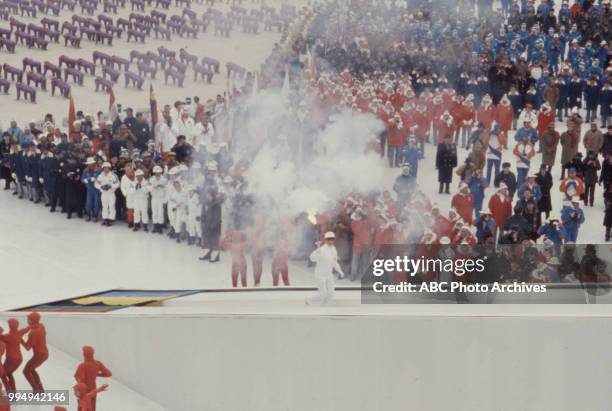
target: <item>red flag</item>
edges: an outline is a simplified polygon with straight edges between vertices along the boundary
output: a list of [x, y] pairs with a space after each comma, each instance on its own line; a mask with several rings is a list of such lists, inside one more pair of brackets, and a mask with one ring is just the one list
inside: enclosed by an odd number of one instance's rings
[[76, 112], [75, 107], [74, 100], [72, 95], [70, 95], [69, 107], [68, 116], [68, 124], [69, 138], [76, 131], [74, 128], [74, 123], [76, 120]]

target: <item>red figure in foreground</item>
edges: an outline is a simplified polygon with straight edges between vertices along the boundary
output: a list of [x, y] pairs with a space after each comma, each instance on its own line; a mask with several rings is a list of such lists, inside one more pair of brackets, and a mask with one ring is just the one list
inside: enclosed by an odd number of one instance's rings
[[23, 374], [31, 386], [33, 391], [38, 392], [43, 392], [44, 390], [42, 383], [36, 369], [42, 365], [48, 358], [48, 350], [46, 342], [46, 332], [45, 328], [40, 322], [40, 314], [34, 311], [28, 315], [29, 332], [27, 341], [22, 340], [22, 344], [26, 350], [32, 350], [33, 354], [29, 361], [26, 364], [23, 370]]
[[[112, 376], [111, 371], [101, 362], [94, 359], [94, 348], [90, 346], [84, 346], [82, 349], [84, 361], [78, 365], [75, 375], [76, 382], [85, 384], [87, 392], [95, 392], [97, 388], [96, 381], [97, 376], [107, 378]], [[96, 411], [96, 394], [91, 399], [91, 410]]]
[[94, 390], [89, 391], [84, 383], [78, 383], [73, 387], [76, 398], [78, 399], [78, 406], [77, 411], [93, 411], [92, 404], [92, 400], [94, 400], [99, 392], [105, 391], [108, 387], [108, 384], [105, 384]]
[[3, 380], [7, 391], [15, 391], [16, 389], [15, 380], [13, 374], [21, 364], [23, 359], [20, 348], [22, 336], [28, 332], [29, 328], [19, 330], [19, 323], [17, 319], [12, 318], [8, 320], [9, 330], [8, 334], [0, 334], [0, 339], [6, 346], [6, 357], [4, 363], [4, 375]]

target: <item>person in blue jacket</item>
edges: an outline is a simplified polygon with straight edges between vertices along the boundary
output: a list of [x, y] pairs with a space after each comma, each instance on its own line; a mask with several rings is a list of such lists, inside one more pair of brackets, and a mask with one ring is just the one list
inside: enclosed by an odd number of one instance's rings
[[408, 143], [402, 150], [402, 163], [410, 165], [411, 171], [415, 178], [417, 177], [418, 173], [418, 160], [423, 158], [422, 151], [417, 147], [417, 143], [415, 138], [412, 136], [408, 139]]
[[543, 237], [553, 242], [555, 249], [555, 253], [558, 257], [560, 253], [561, 246], [566, 239], [567, 235], [566, 231], [560, 220], [557, 216], [552, 215], [548, 218], [547, 223], [541, 225], [538, 230], [538, 234]]
[[487, 237], [491, 237], [495, 238], [497, 227], [495, 220], [492, 217], [492, 213], [488, 210], [480, 210], [480, 216], [476, 219], [474, 224], [476, 228], [476, 236], [479, 244], [485, 243]]
[[473, 206], [475, 218], [479, 218], [485, 196], [485, 190], [488, 186], [487, 180], [483, 177], [482, 173], [482, 169], [477, 168], [472, 175], [468, 177], [465, 181], [468, 184], [473, 201]]
[[26, 143], [27, 149], [26, 147], [25, 165], [26, 183], [28, 196], [29, 200], [37, 204], [40, 202], [42, 185], [40, 184], [39, 177], [39, 163], [40, 155], [33, 143]]
[[600, 92], [600, 106], [601, 124], [601, 128], [606, 129], [609, 123], [609, 118], [612, 114], [612, 84], [608, 79], [603, 86]]
[[578, 236], [580, 226], [585, 222], [585, 217], [583, 211], [580, 207], [580, 203], [581, 201], [579, 196], [574, 196], [571, 200], [571, 205], [567, 205], [563, 206], [561, 214], [561, 219], [566, 232], [566, 242], [576, 243]]
[[534, 146], [538, 140], [537, 132], [535, 128], [531, 127], [531, 122], [527, 120], [523, 122], [523, 127], [516, 132], [514, 137], [516, 142], [522, 142], [526, 137]]
[[533, 196], [538, 203], [542, 197], [542, 192], [540, 187], [536, 182], [536, 176], [534, 175], [527, 176], [527, 181], [518, 188], [517, 193], [519, 199], [523, 197], [524, 190], [530, 190]]
[[587, 111], [585, 120], [587, 123], [591, 121], [591, 119], [595, 120], [596, 118], [600, 97], [600, 91], [601, 87], [598, 80], [598, 76], [594, 75], [591, 79], [587, 81], [584, 90], [584, 95], [586, 102], [586, 109]]
[[17, 141], [13, 141], [11, 144], [11, 153], [9, 159], [9, 161], [12, 177], [16, 184], [15, 189], [14, 195], [18, 195], [20, 199], [24, 198], [25, 192], [25, 164], [23, 151]]
[[416, 188], [416, 178], [412, 173], [411, 168], [409, 164], [404, 164], [402, 167], [402, 174], [397, 177], [394, 183], [393, 190], [396, 192], [398, 204], [402, 207], [409, 202], [412, 195]]
[[560, 75], [556, 79], [557, 88], [559, 91], [559, 100], [557, 104], [557, 120], [562, 122], [564, 117], [567, 117], [568, 113], [569, 105], [569, 85], [571, 78], [569, 71], [566, 67], [562, 67]]
[[100, 173], [95, 160], [93, 157], [88, 157], [85, 163], [86, 166], [81, 175], [81, 181], [85, 187], [86, 191], [85, 211], [87, 215], [87, 221], [92, 221], [97, 222], [100, 209], [100, 192], [95, 186], [96, 179]]
[[42, 150], [41, 159], [39, 164], [40, 170], [39, 174], [42, 180], [42, 185], [47, 201], [46, 206], [50, 206], [50, 212], [54, 212], [57, 204], [57, 181], [59, 178], [59, 161], [55, 156], [51, 150], [51, 144], [41, 145], [41, 152]]

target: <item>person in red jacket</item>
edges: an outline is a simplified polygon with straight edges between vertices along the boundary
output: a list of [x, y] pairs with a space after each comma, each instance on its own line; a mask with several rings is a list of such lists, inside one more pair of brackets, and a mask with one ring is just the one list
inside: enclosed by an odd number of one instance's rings
[[452, 199], [451, 206], [455, 208], [457, 212], [461, 217], [468, 225], [472, 225], [473, 207], [473, 199], [471, 194], [469, 190], [469, 187], [466, 183], [462, 182], [459, 187], [459, 193], [455, 195]]
[[232, 286], [236, 289], [238, 280], [238, 275], [240, 275], [242, 288], [247, 286], [247, 267], [246, 258], [244, 253], [247, 243], [243, 233], [239, 230], [233, 229], [228, 229], [224, 238], [220, 243], [221, 246], [224, 251], [229, 251], [232, 258], [232, 270], [231, 274], [232, 282]]
[[[74, 376], [77, 383], [84, 383], [88, 392], [95, 392], [97, 388], [96, 380], [98, 377], [107, 378], [111, 377], [112, 375], [111, 371], [101, 362], [94, 359], [94, 348], [90, 346], [82, 346], [83, 358], [83, 362], [78, 366]], [[91, 396], [91, 411], [96, 411], [96, 395]]]
[[350, 275], [351, 281], [360, 280], [369, 264], [370, 254], [370, 249], [373, 239], [373, 230], [367, 218], [367, 214], [360, 206], [351, 214], [351, 230], [353, 234], [352, 255]]
[[388, 158], [390, 167], [399, 167], [401, 162], [401, 150], [405, 142], [405, 135], [407, 130], [404, 129], [399, 113], [395, 113], [391, 119], [387, 122], [388, 140]]
[[498, 105], [495, 108], [495, 120], [499, 125], [499, 132], [507, 136], [512, 126], [513, 116], [513, 108], [510, 101], [508, 97], [504, 94]]
[[454, 134], [454, 130], [455, 124], [454, 120], [448, 111], [445, 111], [442, 116], [438, 118], [436, 125], [437, 135], [436, 142], [437, 145], [444, 143], [444, 137], [448, 135], [452, 138]]
[[424, 143], [430, 141], [429, 135], [431, 122], [432, 120], [430, 114], [427, 110], [426, 105], [422, 104], [418, 104], [415, 109], [413, 113], [413, 119], [415, 127], [414, 133], [417, 138], [419, 142], [419, 145], [423, 153]]
[[537, 119], [538, 120], [537, 125], [537, 129], [538, 137], [541, 138], [542, 134], [546, 131], [549, 125], [555, 121], [555, 112], [551, 108], [549, 104], [545, 102], [541, 107], [540, 111], [538, 112]]
[[86, 385], [83, 383], [78, 383], [73, 386], [74, 393], [78, 400], [78, 406], [77, 411], [93, 411], [92, 404], [93, 399], [97, 397], [97, 394], [104, 391], [108, 388], [108, 384], [105, 384], [94, 390], [88, 390]]
[[491, 212], [495, 221], [498, 231], [501, 232], [501, 228], [504, 226], [507, 220], [512, 214], [512, 199], [509, 195], [508, 187], [505, 183], [501, 183], [499, 189], [491, 197], [488, 204], [489, 209]]
[[431, 212], [432, 216], [432, 230], [435, 234], [438, 239], [443, 237], [448, 236], [452, 229], [452, 224], [450, 220], [446, 217], [441, 214], [438, 206], [434, 205]]
[[467, 146], [467, 143], [471, 133], [471, 131], [475, 124], [476, 120], [476, 112], [473, 101], [474, 97], [471, 93], [465, 100], [462, 105], [462, 114], [461, 121], [459, 127], [460, 127], [461, 143], [459, 141], [458, 136], [455, 140], [455, 144], [460, 145], [464, 148]]
[[6, 346], [6, 357], [4, 363], [4, 381], [8, 391], [15, 391], [16, 389], [15, 380], [13, 374], [21, 364], [23, 359], [20, 349], [22, 337], [30, 330], [26, 328], [19, 330], [19, 323], [17, 319], [12, 318], [8, 320], [9, 330], [9, 334], [0, 334], [0, 339]]
[[485, 95], [482, 100], [481, 105], [477, 112], [477, 121], [483, 123], [485, 130], [489, 131], [494, 120], [495, 112], [495, 107], [492, 103], [491, 98], [487, 95]]
[[31, 350], [33, 354], [29, 361], [24, 365], [23, 374], [34, 392], [43, 392], [44, 388], [37, 370], [48, 358], [48, 348], [46, 342], [46, 331], [44, 325], [40, 323], [40, 314], [34, 310], [27, 316], [28, 324], [28, 340], [21, 343], [26, 350]]

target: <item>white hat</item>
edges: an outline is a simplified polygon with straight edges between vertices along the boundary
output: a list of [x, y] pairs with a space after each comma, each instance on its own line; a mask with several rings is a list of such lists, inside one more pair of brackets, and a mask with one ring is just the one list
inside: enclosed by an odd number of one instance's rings
[[335, 232], [329, 231], [325, 233], [324, 238], [327, 239], [335, 239], [336, 237], [334, 233]]
[[547, 262], [548, 265], [561, 265], [561, 264], [558, 258], [556, 257], [551, 257]]
[[105, 162], [102, 164], [102, 168], [111, 168], [111, 166], [109, 162]]
[[180, 172], [179, 167], [176, 166], [169, 169], [168, 174], [171, 175], [175, 175], [179, 173]]
[[86, 165], [90, 165], [95, 164], [95, 159], [92, 157], [88, 157], [85, 163]]
[[136, 169], [135, 176], [144, 176], [144, 174], [143, 170], [139, 169], [137, 171]]
[[487, 209], [488, 210], [481, 210], [480, 213], [482, 215], [492, 215], [492, 212], [491, 211]]
[[440, 244], [447, 245], [451, 243], [451, 240], [446, 236], [444, 236], [439, 239]]
[[152, 171], [154, 172], [152, 173], [162, 173], [163, 171], [163, 170], [159, 165], [155, 165], [157, 166], [154, 166]]
[[215, 171], [217, 170], [217, 166], [216, 162], [209, 162], [207, 166], [207, 169], [210, 171]]

